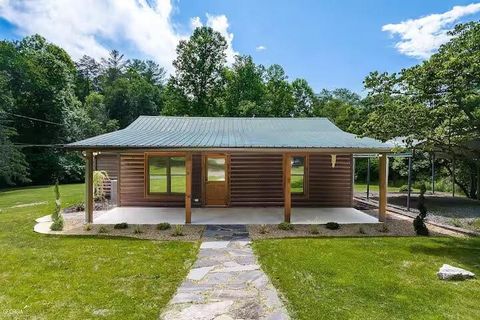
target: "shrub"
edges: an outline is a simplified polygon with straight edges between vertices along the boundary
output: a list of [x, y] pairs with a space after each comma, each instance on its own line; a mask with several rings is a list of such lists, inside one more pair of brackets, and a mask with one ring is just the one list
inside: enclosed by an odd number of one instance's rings
[[480, 218], [478, 218], [474, 219], [471, 223], [471, 224], [475, 229], [480, 230]]
[[119, 223], [114, 225], [114, 229], [127, 229], [129, 227], [127, 223], [125, 222], [121, 222], [123, 223]]
[[86, 223], [83, 227], [84, 231], [88, 231], [92, 230], [93, 227], [91, 223]]
[[136, 234], [140, 234], [143, 233], [143, 230], [142, 230], [140, 225], [136, 225], [133, 231], [135, 235]]
[[460, 219], [456, 218], [452, 218], [451, 220], [451, 224], [456, 227], [460, 227], [458, 228], [462, 227], [462, 223]]
[[261, 224], [263, 225], [260, 225], [259, 229], [259, 233], [261, 234], [265, 234], [268, 233], [268, 229], [266, 225], [265, 224]]
[[171, 226], [168, 222], [165, 222], [157, 224], [157, 229], [160, 230], [167, 230], [171, 228]]
[[104, 200], [105, 198], [104, 181], [108, 179], [109, 179], [108, 175], [106, 171], [94, 171], [93, 174], [93, 180], [94, 198], [97, 200]]
[[64, 221], [62, 217], [61, 216], [55, 220], [50, 227], [50, 230], [55, 231], [62, 231], [64, 226]]
[[291, 223], [285, 222], [283, 222], [278, 225], [278, 229], [283, 230], [293, 230], [294, 228], [294, 227]]
[[64, 225], [64, 221], [63, 217], [61, 213], [61, 207], [60, 194], [59, 189], [58, 180], [56, 180], [54, 188], [55, 198], [55, 208], [53, 213], [51, 216], [53, 222], [50, 228], [53, 231], [59, 231], [63, 230]]
[[108, 233], [109, 230], [108, 229], [106, 226], [102, 226], [98, 229], [98, 233]]
[[408, 192], [408, 185], [403, 185], [399, 187], [399, 192]]
[[366, 234], [366, 232], [363, 227], [359, 227], [358, 233], [359, 232], [361, 234]]
[[383, 233], [387, 233], [389, 232], [389, 228], [387, 224], [383, 223], [378, 229], [378, 231]]
[[183, 226], [181, 225], [175, 225], [175, 227], [173, 231], [172, 236], [182, 236], [184, 235], [183, 230]]
[[424, 221], [426, 217], [427, 213], [427, 210], [424, 204], [425, 200], [424, 193], [425, 195], [426, 189], [425, 184], [420, 185], [420, 194], [418, 198], [418, 200], [417, 209], [421, 212], [417, 216], [413, 221], [414, 230], [416, 231], [417, 235], [427, 236], [429, 235], [429, 231]]
[[320, 233], [319, 230], [318, 226], [316, 225], [311, 225], [309, 228], [310, 235], [311, 234], [318, 234]]
[[340, 225], [338, 223], [334, 222], [329, 222], [327, 223], [326, 224], [326, 228], [332, 230], [336, 230], [340, 228]]

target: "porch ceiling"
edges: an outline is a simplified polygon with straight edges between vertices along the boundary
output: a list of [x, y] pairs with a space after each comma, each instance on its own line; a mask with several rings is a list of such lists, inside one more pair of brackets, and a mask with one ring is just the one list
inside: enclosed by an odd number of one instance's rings
[[[246, 207], [240, 207], [236, 208], [192, 208], [192, 224], [198, 224], [202, 225], [211, 224], [277, 224], [284, 221], [283, 208]], [[185, 220], [185, 208], [149, 207], [116, 207], [102, 214], [94, 219], [93, 224], [114, 224], [124, 222], [131, 224], [157, 224], [163, 222], [167, 222], [171, 224], [184, 224]], [[328, 222], [335, 222], [343, 224], [364, 223], [378, 223], [378, 219], [353, 208], [292, 208], [291, 220], [293, 224], [324, 224]]]

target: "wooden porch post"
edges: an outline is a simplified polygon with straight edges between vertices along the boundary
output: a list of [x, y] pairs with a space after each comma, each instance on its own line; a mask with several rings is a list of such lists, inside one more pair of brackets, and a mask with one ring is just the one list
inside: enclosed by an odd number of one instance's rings
[[288, 154], [284, 154], [284, 209], [284, 221], [290, 223], [291, 219], [291, 156]]
[[191, 223], [191, 202], [192, 180], [192, 154], [187, 152], [186, 157], [186, 180], [185, 201], [185, 221], [186, 225]]
[[386, 153], [381, 153], [379, 160], [379, 199], [378, 218], [380, 222], [386, 222], [386, 216], [387, 194], [388, 170], [388, 158]]
[[94, 205], [93, 192], [93, 153], [90, 151], [86, 151], [86, 155], [85, 158], [86, 162], [85, 167], [85, 223], [93, 223], [93, 209]]

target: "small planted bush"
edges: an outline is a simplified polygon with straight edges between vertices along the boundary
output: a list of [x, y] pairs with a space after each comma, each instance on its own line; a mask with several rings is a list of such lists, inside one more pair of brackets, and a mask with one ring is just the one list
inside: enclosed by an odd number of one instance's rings
[[389, 231], [388, 224], [387, 226], [384, 222], [378, 229], [378, 231], [384, 233], [388, 233]]
[[129, 227], [128, 224], [129, 223], [123, 222], [121, 223], [119, 223], [114, 225], [114, 229], [127, 229]]
[[98, 229], [98, 233], [108, 233], [108, 228], [106, 226], [102, 226]]
[[427, 210], [424, 203], [425, 199], [424, 195], [426, 191], [426, 187], [424, 183], [420, 187], [420, 194], [418, 198], [418, 202], [417, 207], [420, 213], [419, 214], [413, 221], [414, 230], [416, 231], [417, 235], [427, 236], [429, 235], [429, 231], [425, 223], [425, 219], [427, 215]]
[[456, 218], [452, 218], [454, 219], [451, 219], [451, 224], [456, 227], [460, 227], [458, 228], [462, 227], [462, 221], [461, 223], [460, 219]]
[[337, 230], [341, 227], [340, 226], [338, 223], [334, 222], [328, 222], [325, 227], [330, 230]]
[[50, 227], [51, 230], [54, 231], [62, 231], [64, 226], [64, 222], [63, 218], [57, 218], [52, 224]]
[[182, 236], [184, 235], [183, 230], [183, 226], [181, 225], [175, 225], [175, 227], [173, 231], [172, 236], [178, 237], [176, 236]]
[[359, 227], [358, 233], [359, 232], [361, 234], [366, 234], [366, 232], [363, 227]]
[[403, 185], [399, 187], [399, 192], [408, 192], [408, 185]]
[[133, 231], [135, 235], [136, 234], [140, 234], [144, 232], [143, 231], [140, 225], [136, 225]]
[[171, 226], [168, 222], [165, 222], [157, 224], [157, 230], [167, 230], [171, 228]]
[[311, 225], [309, 228], [310, 235], [311, 234], [318, 234], [320, 233], [319, 230], [318, 226], [316, 225]]
[[59, 231], [63, 230], [64, 225], [64, 221], [63, 217], [61, 213], [61, 207], [60, 194], [59, 190], [58, 179], [55, 184], [54, 190], [55, 196], [55, 208], [53, 213], [51, 216], [53, 222], [50, 228], [53, 231]]
[[287, 222], [283, 222], [278, 225], [278, 229], [287, 231], [288, 230], [293, 230], [294, 228], [293, 224]]
[[93, 227], [91, 223], [86, 223], [83, 227], [84, 231], [91, 231]]
[[268, 229], [266, 225], [265, 224], [261, 224], [263, 225], [260, 225], [259, 229], [259, 233], [261, 234], [265, 234], [268, 233]]

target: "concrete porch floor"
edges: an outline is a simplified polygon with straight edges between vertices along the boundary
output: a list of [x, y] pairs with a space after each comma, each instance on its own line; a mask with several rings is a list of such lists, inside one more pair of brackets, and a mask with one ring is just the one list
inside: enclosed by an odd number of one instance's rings
[[[239, 207], [237, 208], [192, 208], [192, 224], [208, 225], [209, 224], [277, 224], [283, 221], [283, 208], [279, 207], [275, 208], [269, 207]], [[149, 207], [116, 207], [99, 215], [94, 218], [94, 224], [114, 224], [124, 222], [131, 224], [157, 224], [163, 222], [167, 222], [171, 224], [184, 224], [185, 218], [185, 208]], [[291, 221], [294, 224], [324, 224], [328, 222], [336, 222], [342, 224], [367, 223], [378, 223], [378, 219], [354, 208], [292, 208]]]

